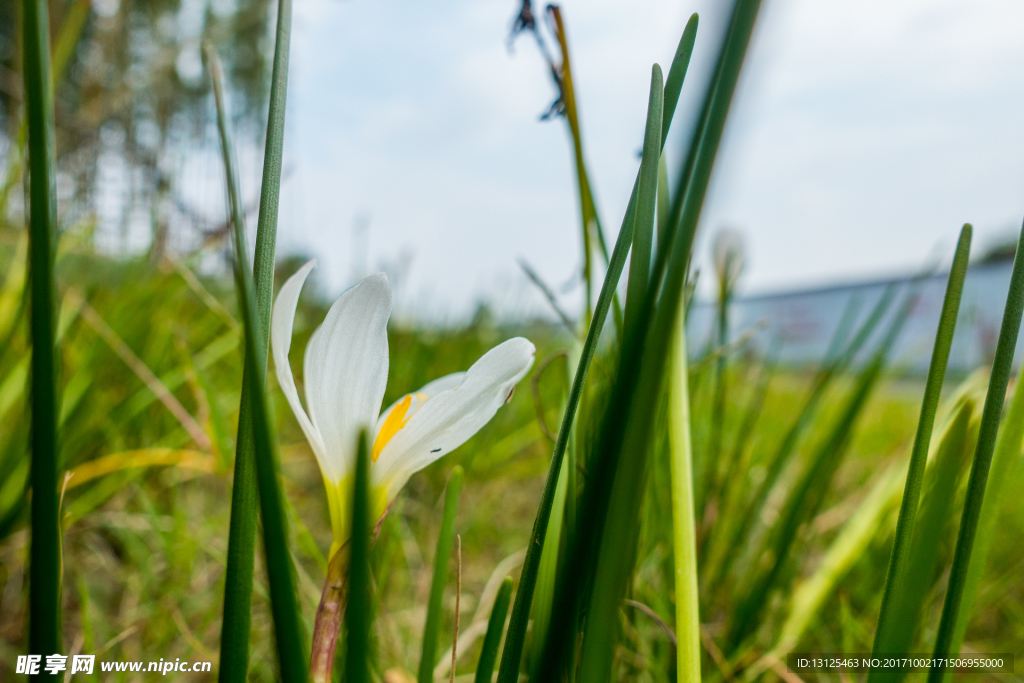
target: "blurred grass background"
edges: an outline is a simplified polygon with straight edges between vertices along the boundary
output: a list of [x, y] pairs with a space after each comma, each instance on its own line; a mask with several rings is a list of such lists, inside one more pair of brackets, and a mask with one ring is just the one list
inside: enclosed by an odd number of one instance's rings
[[[65, 639], [70, 649], [122, 659], [217, 658], [230, 477], [241, 373], [238, 327], [228, 278], [196, 278], [187, 264], [106, 258], [83, 246], [65, 246], [58, 264], [63, 283], [63, 452], [70, 475], [63, 498]], [[491, 600], [500, 580], [521, 562], [552, 445], [539, 423], [529, 377], [495, 419], [470, 442], [414, 478], [387, 519], [372, 555], [378, 587], [376, 628], [380, 670], [414, 671], [446, 476], [455, 463], [467, 472], [456, 527], [463, 540], [462, 630], [488, 616], [476, 610], [486, 585]], [[23, 651], [25, 633], [26, 507], [25, 324], [18, 305], [23, 281], [9, 276], [0, 297], [0, 328], [10, 335], [0, 358], [0, 444], [2, 460], [0, 574], [4, 677], [12, 675], [15, 656]], [[888, 376], [864, 410], [849, 453], [790, 571], [790, 586], [812, 573], [839, 532], [889, 466], [906, 459], [913, 435], [921, 386], [919, 377]], [[570, 342], [563, 329], [542, 321], [498, 324], [482, 308], [474, 323], [454, 329], [392, 328], [390, 373], [386, 403], [438, 376], [468, 367], [486, 348], [516, 333], [537, 342], [539, 360]], [[809, 651], [869, 651], [899, 499], [880, 517], [864, 550], [831, 592], [800, 643]], [[311, 620], [323, 580], [330, 530], [319, 470], [299, 430], [275, 390], [286, 490], [291, 505], [304, 617]], [[978, 652], [1015, 652], [1024, 638], [1022, 562], [1017, 541], [1024, 530], [1024, 504], [1009, 497], [965, 647]], [[651, 482], [632, 597], [672, 622], [671, 525], [656, 475]], [[750, 481], [763, 477], [763, 459], [779, 445], [810, 382], [810, 371], [790, 367], [774, 374], [751, 442]], [[625, 612], [626, 634], [619, 660], [627, 680], [667, 680], [672, 655], [664, 632], [643, 612]], [[87, 305], [152, 372], [207, 435], [209, 447], [204, 449], [82, 312]], [[762, 360], [737, 353], [730, 360], [723, 449], [730, 453]], [[274, 679], [266, 587], [260, 561], [254, 598], [253, 681]], [[796, 460], [805, 459], [830, 427], [853, 380], [845, 376], [828, 392], [823, 410], [800, 441]], [[537, 385], [547, 425], [557, 424], [566, 378], [559, 358], [549, 365]], [[693, 381], [695, 452], [708, 447], [711, 382]], [[296, 327], [298, 349], [326, 311], [326, 301], [303, 299]], [[785, 593], [774, 600], [758, 641], [767, 650], [788, 613]], [[936, 576], [929, 594], [922, 644], [932, 639], [944, 577]], [[2, 240], [4, 273], [17, 275], [20, 232], [8, 230]], [[449, 647], [454, 596], [449, 588], [441, 648]], [[951, 522], [943, 533], [940, 550], [948, 565], [956, 530]], [[703, 617], [709, 637], [716, 637], [716, 610]]]

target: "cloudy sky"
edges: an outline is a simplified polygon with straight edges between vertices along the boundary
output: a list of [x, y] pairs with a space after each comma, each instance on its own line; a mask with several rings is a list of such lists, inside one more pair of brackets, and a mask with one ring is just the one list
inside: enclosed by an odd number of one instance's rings
[[[296, 3], [286, 153], [287, 178], [281, 216], [280, 251], [317, 255], [324, 286], [337, 293], [360, 274], [385, 267], [398, 291], [398, 306], [409, 314], [459, 318], [483, 298], [515, 311], [543, 310], [544, 304], [519, 271], [516, 259], [526, 259], [573, 304], [580, 292], [570, 288], [581, 259], [576, 190], [565, 123], [538, 120], [555, 95], [533, 41], [522, 36], [509, 52], [507, 37], [517, 0], [304, 0]], [[726, 225], [744, 233], [749, 264], [743, 283], [748, 292], [800, 287], [914, 269], [938, 251], [951, 253], [960, 224], [976, 224], [975, 252], [1020, 224], [1024, 211], [1024, 4], [1016, 0], [863, 0], [855, 4], [810, 0], [765, 0], [704, 211], [698, 249], [704, 258], [709, 234]], [[568, 28], [586, 154], [608, 239], [613, 240], [636, 172], [652, 62], [667, 66], [689, 13], [701, 13], [697, 47], [669, 146], [670, 167], [676, 167], [725, 18], [714, 0], [565, 0], [562, 5]]]

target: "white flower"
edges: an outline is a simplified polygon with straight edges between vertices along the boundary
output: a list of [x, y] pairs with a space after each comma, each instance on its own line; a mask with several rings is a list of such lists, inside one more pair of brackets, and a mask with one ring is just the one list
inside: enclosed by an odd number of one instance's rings
[[342, 294], [308, 342], [304, 360], [305, 410], [300, 400], [288, 359], [299, 292], [316, 261], [310, 261], [284, 283], [273, 307], [271, 345], [278, 381], [317, 459], [326, 485], [334, 539], [332, 554], [349, 538], [349, 496], [359, 430], [373, 428], [371, 479], [374, 519], [380, 516], [411, 476], [464, 443], [492, 418], [533, 364], [535, 346], [522, 337], [510, 339], [488, 351], [466, 371], [444, 376], [407, 395], [378, 415], [385, 391], [389, 366], [387, 326], [391, 311], [391, 291], [385, 274], [379, 273], [366, 278]]

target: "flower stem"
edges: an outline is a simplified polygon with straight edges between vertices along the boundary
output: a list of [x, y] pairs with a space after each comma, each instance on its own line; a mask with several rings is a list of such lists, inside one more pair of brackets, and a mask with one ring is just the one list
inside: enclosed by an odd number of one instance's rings
[[337, 642], [341, 627], [347, 598], [349, 554], [347, 547], [342, 547], [332, 557], [329, 562], [326, 580], [316, 614], [311, 648], [310, 677], [313, 683], [330, 683]]

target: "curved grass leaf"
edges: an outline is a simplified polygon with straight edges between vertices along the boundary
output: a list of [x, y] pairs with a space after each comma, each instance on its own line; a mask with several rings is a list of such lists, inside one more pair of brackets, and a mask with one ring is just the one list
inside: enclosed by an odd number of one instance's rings
[[235, 269], [240, 308], [243, 314], [246, 347], [245, 360], [247, 370], [255, 380], [249, 386], [253, 422], [254, 456], [263, 531], [264, 546], [281, 681], [288, 683], [307, 681], [307, 660], [295, 587], [295, 570], [289, 545], [288, 521], [284, 512], [283, 497], [278, 471], [277, 444], [266, 396], [266, 371], [267, 343], [256, 331], [261, 319], [256, 305], [255, 286], [248, 262], [244, 222], [230, 123], [226, 108], [223, 71], [216, 54], [208, 45], [206, 51], [213, 82], [227, 181], [235, 248]]
[[[244, 683], [248, 676], [249, 645], [257, 515], [257, 493], [251, 388], [254, 378], [246, 363], [243, 375], [235, 458], [225, 580], [224, 604], [220, 648], [219, 683]], [[282, 162], [288, 67], [290, 46], [291, 0], [279, 0], [264, 163], [253, 272], [258, 324], [255, 331], [264, 349], [268, 348], [273, 288], [276, 236]], [[258, 360], [265, 373], [267, 357], [265, 352]]]
[[31, 420], [30, 431], [31, 453], [31, 539], [29, 555], [29, 620], [28, 651], [35, 653], [60, 653], [61, 540], [58, 491], [60, 464], [58, 440], [58, 396], [56, 318], [56, 288], [53, 271], [57, 232], [53, 95], [51, 75], [48, 8], [45, 0], [25, 0], [23, 7], [24, 86], [26, 107], [29, 157], [29, 248], [31, 367]]
[[[1024, 305], [1024, 230], [1022, 230], [1016, 251], [1008, 295], [992, 368], [977, 446], [972, 464], [960, 526], [934, 649], [934, 658], [943, 659], [951, 655], [957, 621], [960, 615], [960, 605], [964, 592], [993, 457], [1000, 418], [1011, 371]], [[929, 670], [928, 683], [941, 683], [945, 670], [944, 665], [936, 665]]]
[[[896, 620], [892, 605], [898, 595], [904, 591], [907, 567], [929, 447], [955, 330], [968, 263], [972, 230], [969, 224], [962, 229], [948, 281], [924, 393], [919, 421], [911, 454], [896, 530], [873, 648], [873, 654], [898, 652], [879, 649], [897, 629], [908, 629], [908, 624]], [[872, 683], [880, 677], [883, 670], [879, 668], [869, 672], [868, 681]]]

